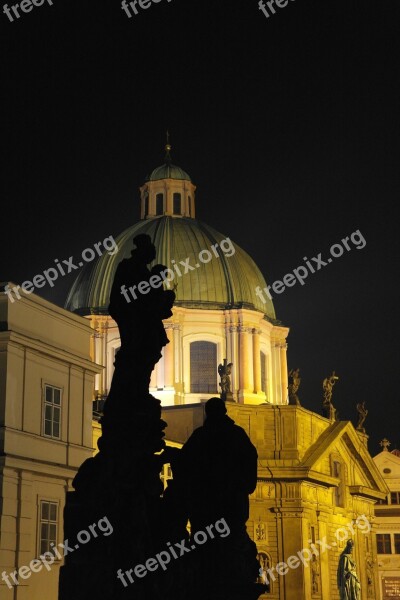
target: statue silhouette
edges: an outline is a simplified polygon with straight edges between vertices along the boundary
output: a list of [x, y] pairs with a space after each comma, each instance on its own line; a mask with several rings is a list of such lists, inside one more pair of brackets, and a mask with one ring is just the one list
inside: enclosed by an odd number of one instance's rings
[[[196, 532], [208, 532], [208, 542], [198, 547], [192, 557], [192, 598], [214, 598], [218, 600], [256, 598], [267, 588], [255, 583], [259, 574], [256, 545], [250, 539], [246, 530], [246, 522], [249, 516], [249, 494], [254, 491], [257, 483], [257, 452], [244, 430], [228, 417], [224, 400], [214, 397], [205, 404], [206, 419], [203, 426], [195, 430], [180, 452], [176, 452], [170, 457], [175, 480], [173, 484], [180, 495], [182, 511], [189, 517], [191, 528], [190, 543], [196, 545]], [[212, 538], [210, 531], [215, 523], [223, 520], [229, 529], [229, 534], [221, 538], [215, 530]]]
[[68, 556], [60, 574], [59, 600], [84, 600], [93, 595], [100, 600], [121, 600], [128, 597], [157, 600], [161, 597], [157, 576], [144, 579], [136, 578], [134, 585], [125, 588], [126, 581], [117, 578], [116, 573], [125, 574], [137, 564], [142, 564], [162, 549], [162, 484], [160, 478], [161, 460], [159, 454], [165, 447], [164, 434], [165, 422], [161, 418], [161, 402], [149, 394], [149, 383], [152, 370], [161, 356], [162, 349], [168, 342], [162, 320], [173, 315], [171, 310], [175, 296], [173, 291], [164, 291], [162, 277], [151, 272], [147, 265], [155, 259], [156, 252], [149, 236], [141, 235], [134, 238], [135, 248], [130, 258], [122, 260], [116, 271], [111, 293], [109, 312], [118, 324], [122, 345], [116, 356], [114, 375], [101, 420], [102, 434], [98, 442], [99, 453], [82, 464], [73, 482], [74, 491], [68, 494], [65, 511], [64, 539], [76, 539], [78, 532], [103, 515], [107, 515], [113, 527], [113, 535], [90, 544], [90, 549], [83, 547]]
[[175, 297], [174, 292], [170, 290], [164, 291], [161, 272], [167, 268], [162, 265], [157, 265], [151, 272], [146, 266], [155, 259], [156, 250], [148, 234], [141, 234], [132, 239], [137, 248], [132, 251], [130, 258], [122, 260], [117, 268], [112, 287], [110, 297], [109, 313], [117, 323], [119, 329], [121, 341], [121, 348], [116, 363], [116, 371], [119, 367], [118, 362], [128, 358], [131, 367], [145, 362], [145, 372], [147, 389], [153, 367], [161, 357], [162, 348], [169, 342], [163, 325], [162, 320], [172, 316], [172, 307]]

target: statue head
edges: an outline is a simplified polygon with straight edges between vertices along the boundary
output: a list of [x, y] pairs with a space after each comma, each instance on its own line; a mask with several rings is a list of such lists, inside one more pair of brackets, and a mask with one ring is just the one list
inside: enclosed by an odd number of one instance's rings
[[136, 247], [131, 253], [137, 257], [146, 264], [148, 264], [154, 260], [156, 256], [156, 249], [154, 245], [151, 240], [150, 236], [146, 234], [140, 234], [133, 238], [133, 242]]
[[221, 398], [217, 397], [213, 397], [206, 402], [205, 407], [205, 412], [207, 417], [212, 419], [217, 418], [224, 416], [227, 412], [226, 408], [225, 403]]
[[345, 548], [344, 553], [349, 554], [351, 554], [354, 546], [354, 541], [351, 539], [349, 539], [347, 543]]

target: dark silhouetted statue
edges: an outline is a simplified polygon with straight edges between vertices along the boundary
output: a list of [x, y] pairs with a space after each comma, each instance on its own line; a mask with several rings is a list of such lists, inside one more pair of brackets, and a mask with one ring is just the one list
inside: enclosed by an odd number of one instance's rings
[[[190, 543], [196, 544], [196, 532], [205, 532], [208, 541], [198, 546], [192, 556], [192, 589], [189, 595], [195, 599], [241, 600], [257, 598], [266, 588], [255, 583], [259, 575], [256, 545], [250, 539], [246, 530], [246, 522], [249, 516], [249, 496], [255, 489], [257, 482], [257, 452], [244, 430], [228, 417], [224, 401], [220, 398], [212, 398], [205, 404], [206, 418], [203, 426], [195, 430], [181, 450], [177, 452], [171, 462], [175, 480], [172, 485], [177, 485], [182, 499], [182, 506], [190, 521], [191, 529]], [[212, 539], [210, 531], [217, 522], [226, 524], [226, 533], [222, 538], [214, 528]]]
[[160, 582], [158, 576], [144, 578], [134, 577], [127, 588], [117, 577], [118, 572], [125, 573], [159, 553], [164, 543], [162, 524], [162, 484], [160, 478], [162, 458], [157, 454], [165, 448], [164, 431], [166, 424], [161, 418], [161, 402], [149, 394], [149, 382], [152, 370], [161, 356], [162, 349], [168, 342], [162, 320], [171, 316], [175, 295], [173, 291], [164, 291], [161, 270], [157, 274], [150, 271], [147, 266], [156, 256], [155, 248], [148, 235], [139, 235], [134, 240], [135, 247], [130, 258], [122, 260], [117, 269], [112, 287], [109, 312], [118, 324], [122, 345], [116, 356], [113, 379], [101, 421], [102, 435], [98, 442], [99, 454], [83, 463], [73, 482], [74, 492], [68, 492], [64, 517], [64, 538], [72, 542], [77, 539], [77, 535], [105, 515], [113, 527], [113, 533], [108, 537], [98, 536], [68, 556], [60, 575], [59, 600], [86, 600], [92, 597], [98, 600], [120, 600], [124, 599], [157, 600], [161, 597]]

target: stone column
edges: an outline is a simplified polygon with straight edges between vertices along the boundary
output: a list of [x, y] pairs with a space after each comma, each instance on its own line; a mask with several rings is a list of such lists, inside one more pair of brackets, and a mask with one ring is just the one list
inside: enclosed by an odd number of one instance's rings
[[247, 328], [240, 326], [238, 327], [239, 337], [239, 388], [241, 391], [248, 388], [248, 357], [246, 345], [247, 339]]
[[181, 326], [179, 323], [173, 325], [174, 347], [174, 385], [175, 391], [174, 404], [181, 404], [184, 402], [183, 393], [183, 351], [182, 347]]
[[261, 369], [260, 346], [260, 338], [261, 330], [253, 329], [252, 333], [253, 335], [253, 366], [254, 388], [254, 393], [258, 393], [261, 392]]
[[239, 326], [239, 361], [240, 365], [239, 382], [239, 386], [240, 390], [253, 391], [253, 382], [252, 355], [252, 351], [250, 333], [252, 333], [252, 329], [247, 327]]
[[288, 404], [288, 381], [287, 358], [287, 344], [283, 341], [280, 346], [280, 353], [281, 375], [282, 397], [282, 404]]
[[174, 381], [177, 385], [181, 380], [181, 372], [180, 374], [181, 365], [180, 338], [181, 340], [180, 324], [174, 324], [173, 329], [173, 334], [174, 342], [173, 340], [174, 348], [174, 374], [175, 372]]
[[169, 342], [164, 348], [164, 387], [170, 389], [174, 387], [174, 333], [172, 324], [165, 325], [165, 327]]
[[231, 325], [229, 329], [230, 330], [231, 348], [231, 362], [233, 362], [233, 368], [231, 380], [232, 392], [236, 401], [238, 400], [237, 395], [237, 391], [240, 386], [239, 381], [240, 363], [239, 365], [238, 333], [238, 329], [236, 325]]

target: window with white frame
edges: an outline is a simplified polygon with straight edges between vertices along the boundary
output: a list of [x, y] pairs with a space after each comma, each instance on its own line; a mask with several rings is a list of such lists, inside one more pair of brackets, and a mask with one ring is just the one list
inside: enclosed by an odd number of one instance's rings
[[47, 384], [44, 387], [44, 399], [43, 422], [43, 435], [56, 439], [60, 439], [61, 435], [61, 389]]
[[58, 511], [58, 503], [53, 501], [41, 500], [39, 507], [40, 512], [39, 527], [39, 554], [41, 555], [46, 552], [51, 551], [53, 546], [57, 545]]

